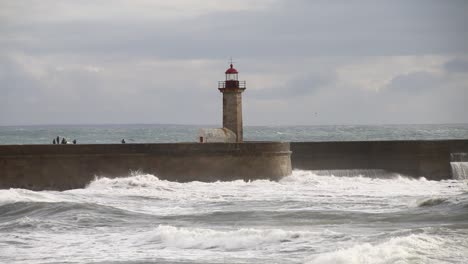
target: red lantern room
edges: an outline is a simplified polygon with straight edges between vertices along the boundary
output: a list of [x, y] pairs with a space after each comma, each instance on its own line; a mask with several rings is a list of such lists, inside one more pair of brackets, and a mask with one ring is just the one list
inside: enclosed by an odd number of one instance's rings
[[245, 81], [243, 81], [239, 82], [238, 77], [238, 71], [234, 68], [232, 63], [231, 63], [229, 68], [226, 70], [225, 75], [225, 81], [220, 81], [218, 85], [219, 90], [224, 89], [245, 89], [246, 85]]
[[238, 72], [234, 67], [233, 69], [233, 64], [230, 64], [230, 68], [226, 70], [225, 75], [226, 73], [226, 81], [230, 80], [234, 80], [237, 81], [238, 79]]

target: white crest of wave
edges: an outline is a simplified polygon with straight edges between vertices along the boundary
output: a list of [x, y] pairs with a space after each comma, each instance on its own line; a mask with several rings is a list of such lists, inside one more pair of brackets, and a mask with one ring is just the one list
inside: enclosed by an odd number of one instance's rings
[[[76, 189], [62, 192], [50, 191], [37, 192], [21, 189], [0, 190], [0, 204], [22, 201], [43, 202], [69, 202], [78, 203], [82, 202], [103, 204], [127, 210], [143, 212], [156, 212], [160, 214], [189, 213], [203, 213], [210, 212], [211, 208], [199, 208], [197, 204], [208, 202], [220, 202], [235, 203], [231, 210], [243, 210], [236, 205], [256, 201], [262, 201], [266, 207], [286, 201], [294, 201], [297, 206], [298, 202], [310, 209], [321, 209], [352, 210], [371, 211], [396, 210], [410, 206], [415, 208], [419, 204], [421, 197], [445, 197], [457, 195], [467, 190], [466, 184], [462, 181], [430, 181], [423, 179], [412, 179], [401, 177], [391, 179], [356, 177], [319, 176], [310, 171], [294, 170], [291, 176], [285, 177], [279, 181], [259, 180], [246, 182], [241, 180], [222, 182], [191, 182], [183, 183], [161, 180], [155, 175], [136, 173], [123, 178], [97, 178], [84, 189]], [[160, 203], [148, 203], [143, 207], [138, 203], [140, 197], [164, 201]], [[289, 210], [288, 204], [283, 204], [280, 210]], [[415, 197], [409, 204], [408, 197]], [[126, 197], [124, 201], [115, 197]]]
[[[320, 176], [311, 171], [294, 170], [292, 174], [278, 181], [258, 180], [246, 182], [241, 180], [222, 182], [191, 182], [183, 183], [161, 180], [156, 176], [148, 174], [136, 174], [123, 178], [96, 178], [86, 189], [69, 191], [75, 194], [79, 194], [85, 197], [95, 194], [108, 197], [119, 196], [143, 197], [172, 201], [166, 204], [167, 212], [159, 208], [147, 206], [143, 208], [133, 208], [132, 210], [143, 211], [156, 211], [170, 214], [192, 209], [193, 205], [202, 202], [236, 202], [263, 201], [271, 204], [289, 200], [310, 205], [310, 201], [315, 201], [314, 208], [319, 209], [355, 210], [370, 211], [396, 210], [410, 206], [417, 207], [417, 201], [408, 203], [408, 197], [414, 197], [419, 200], [421, 196], [445, 196], [456, 195], [464, 191], [466, 187], [462, 181], [429, 181], [425, 179], [415, 179], [399, 177], [389, 179], [379, 178]], [[131, 205], [128, 200], [126, 203], [113, 205], [119, 207], [127, 207]], [[198, 207], [197, 212], [202, 214], [207, 210]], [[382, 208], [382, 204], [387, 204], [386, 208]], [[336, 201], [330, 204], [330, 199]], [[361, 203], [364, 198], [367, 203]], [[281, 209], [289, 209], [285, 207]]]
[[326, 174], [322, 175], [317, 173], [317, 171], [303, 170], [294, 170], [291, 175], [282, 179], [281, 182], [311, 183], [326, 179], [333, 179], [333, 181], [354, 182], [356, 181], [361, 182], [371, 182], [375, 183], [393, 181], [403, 182], [408, 183], [427, 182], [427, 179], [423, 177], [417, 178], [413, 178], [407, 177], [397, 174], [392, 174], [392, 176], [386, 177], [378, 177], [374, 178], [370, 177], [364, 177], [363, 175], [350, 177], [330, 174], [330, 175]]
[[212, 249], [229, 250], [252, 249], [257, 249], [270, 244], [275, 244], [285, 242], [290, 242], [296, 240], [303, 240], [312, 235], [312, 233], [302, 232], [287, 231], [279, 229], [267, 229], [263, 230], [259, 229], [246, 228], [230, 231], [221, 231], [209, 229], [197, 228], [180, 228], [172, 226], [161, 225], [156, 228], [156, 236], [153, 238], [154, 242], [158, 242], [166, 246], [170, 247], [186, 249]]
[[53, 194], [57, 192], [39, 192], [23, 189], [12, 188], [7, 190], [0, 190], [0, 204], [4, 204], [18, 202], [60, 202], [64, 200], [59, 198]]
[[86, 189], [107, 189], [111, 188], [116, 189], [153, 189], [171, 191], [178, 189], [184, 189], [188, 186], [195, 187], [208, 187], [212, 188], [213, 185], [220, 186], [228, 186], [251, 185], [255, 182], [256, 183], [264, 182], [271, 183], [275, 183], [267, 180], [261, 180], [249, 182], [246, 182], [242, 180], [228, 181], [205, 182], [195, 181], [183, 183], [165, 180], [160, 180], [157, 176], [150, 174], [141, 174], [135, 173], [127, 177], [117, 178], [97, 177], [87, 185]]
[[156, 176], [149, 174], [133, 174], [128, 177], [118, 178], [96, 177], [95, 180], [88, 184], [87, 188], [93, 189], [112, 188], [141, 188], [156, 187], [160, 187], [165, 181], [159, 180]]
[[322, 254], [305, 263], [310, 264], [314, 264], [318, 263], [323, 264], [331, 263], [336, 264], [370, 263], [374, 264], [387, 263], [441, 263], [437, 261], [434, 262], [434, 258], [442, 257], [447, 252], [441, 252], [441, 246], [445, 244], [446, 240], [438, 236], [433, 236], [425, 234], [413, 234], [403, 237], [394, 237], [382, 243], [373, 245], [368, 243], [357, 245], [350, 248]]
[[261, 180], [255, 180], [246, 182], [242, 180], [228, 181], [204, 182], [195, 181], [186, 183], [181, 183], [164, 180], [160, 180], [157, 176], [149, 174], [143, 174], [133, 173], [127, 177], [119, 178], [96, 177], [94, 181], [90, 182], [87, 187], [91, 189], [114, 188], [157, 188], [168, 189], [184, 185], [201, 186], [234, 187], [239, 186], [244, 187], [248, 186], [251, 187], [260, 186], [277, 187], [286, 185], [315, 186], [317, 187], [330, 185], [338, 188], [344, 185], [348, 186], [363, 185], [381, 186], [395, 185], [411, 187], [416, 185], [419, 189], [422, 184], [429, 185], [440, 185], [438, 181], [428, 181], [424, 178], [415, 179], [399, 176], [392, 178], [371, 178], [359, 176], [355, 177], [339, 177], [318, 175], [311, 171], [298, 170], [294, 170], [292, 175], [285, 177], [279, 181]]
[[328, 191], [331, 193], [337, 192], [343, 194], [363, 194], [380, 196], [421, 195], [425, 195], [438, 194], [442, 191], [447, 189], [447, 187], [451, 188], [449, 193], [454, 193], [455, 189], [459, 193], [464, 191], [466, 187], [462, 181], [451, 180], [441, 181], [429, 181], [423, 177], [418, 179], [401, 176], [397, 176], [392, 178], [372, 178], [359, 176], [353, 177], [319, 176], [312, 171], [302, 170], [294, 170], [292, 175], [284, 178], [279, 182], [283, 184], [305, 186], [313, 186], [315, 191], [319, 190]]

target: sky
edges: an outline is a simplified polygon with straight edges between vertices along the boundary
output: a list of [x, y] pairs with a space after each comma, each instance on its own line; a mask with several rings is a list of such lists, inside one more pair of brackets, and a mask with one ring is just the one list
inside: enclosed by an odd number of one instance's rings
[[230, 56], [239, 72], [239, 79], [247, 81], [247, 89], [243, 94], [243, 117], [245, 125], [304, 125], [468, 123], [468, 11], [468, 0], [441, 1], [437, 0], [335, 0], [240, 0], [234, 1], [196, 0], [0, 0], [0, 125], [75, 124], [222, 124], [222, 95], [217, 89], [217, 82], [224, 79]]

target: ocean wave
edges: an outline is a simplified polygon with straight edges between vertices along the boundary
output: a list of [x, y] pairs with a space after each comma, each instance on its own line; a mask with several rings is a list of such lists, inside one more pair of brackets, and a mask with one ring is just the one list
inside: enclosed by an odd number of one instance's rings
[[[345, 176], [335, 175], [332, 173], [327, 173], [330, 171], [323, 171], [323, 174], [321, 171], [307, 170], [301, 170], [295, 169], [291, 175], [283, 178], [279, 181], [286, 181], [288, 182], [293, 181], [297, 181], [301, 182], [306, 181], [309, 179], [313, 179], [315, 180], [323, 178], [332, 178], [337, 180], [350, 181], [354, 181], [357, 179], [360, 181], [368, 181], [385, 182], [392, 181], [417, 182], [427, 182], [428, 180], [423, 177], [416, 178], [412, 177], [408, 177], [404, 175], [398, 174], [393, 173], [376, 177], [367, 177], [362, 174], [358, 174], [354, 176]], [[375, 170], [375, 173], [381, 172], [379, 170]], [[350, 172], [359, 170], [349, 170]]]
[[457, 252], [459, 246], [455, 245], [452, 249], [450, 239], [441, 236], [425, 234], [412, 234], [408, 236], [391, 238], [380, 243], [375, 244], [367, 243], [361, 244], [345, 249], [341, 249], [331, 252], [324, 253], [311, 258], [307, 263], [312, 264], [320, 263], [321, 264], [332, 263], [337, 264], [371, 263], [375, 264], [386, 263], [451, 263], [456, 260], [459, 263], [463, 263], [463, 259], [468, 261], [468, 252]]
[[169, 191], [174, 191], [178, 188], [185, 188], [185, 186], [193, 186], [191, 187], [200, 186], [241, 186], [261, 184], [264, 183], [268, 184], [270, 183], [275, 184], [278, 182], [267, 180], [260, 180], [246, 181], [242, 180], [226, 181], [205, 182], [195, 181], [183, 183], [159, 179], [157, 175], [147, 174], [132, 174], [127, 177], [114, 178], [102, 177], [98, 176], [86, 186], [86, 189], [147, 189], [149, 188], [154, 190]]
[[10, 189], [0, 189], [0, 205], [5, 204], [19, 202], [59, 202], [63, 201], [63, 198], [60, 198], [55, 194], [59, 192], [49, 191], [34, 191], [23, 189], [12, 188]]
[[436, 207], [440, 206], [445, 209], [450, 208], [463, 208], [468, 209], [468, 193], [462, 193], [462, 194], [444, 197], [433, 197], [422, 199], [417, 202], [417, 206], [422, 208], [429, 207]]
[[432, 206], [439, 205], [443, 203], [447, 202], [448, 198], [428, 198], [423, 200], [418, 203], [418, 207], [427, 207]]
[[117, 178], [97, 177], [87, 185], [86, 189], [150, 189], [165, 191], [174, 191], [185, 186], [198, 187], [208, 186], [213, 187], [253, 187], [257, 186], [274, 187], [287, 185], [316, 186], [322, 186], [333, 185], [336, 189], [345, 184], [350, 185], [367, 185], [387, 187], [391, 186], [413, 188], [417, 186], [420, 190], [422, 186], [430, 187], [431, 186], [436, 187], [445, 186], [457, 188], [463, 186], [467, 189], [463, 182], [450, 180], [448, 181], [429, 181], [423, 177], [416, 179], [400, 175], [396, 175], [390, 178], [372, 178], [360, 176], [354, 177], [339, 177], [331, 175], [318, 175], [315, 171], [301, 170], [294, 170], [292, 174], [283, 178], [278, 181], [262, 180], [245, 181], [241, 180], [229, 181], [203, 182], [196, 181], [184, 183], [174, 182], [159, 179], [157, 175], [147, 174], [132, 174], [127, 177]]
[[[292, 175], [277, 181], [259, 180], [247, 182], [242, 180], [226, 182], [192, 182], [182, 183], [163, 180], [154, 175], [146, 174], [136, 174], [121, 178], [98, 177], [83, 189], [77, 189], [60, 192], [54, 191], [42, 191], [38, 192], [21, 189], [0, 190], [0, 205], [19, 202], [36, 202], [53, 203], [62, 202], [106, 205], [125, 210], [137, 212], [161, 215], [199, 214], [210, 214], [214, 208], [228, 212], [244, 210], [243, 204], [250, 204], [255, 206], [256, 210], [265, 211], [277, 210], [293, 212], [310, 211], [326, 211], [376, 213], [396, 212], [416, 207], [421, 208], [432, 206], [438, 201], [420, 201], [421, 197], [436, 195], [440, 197], [454, 197], [466, 191], [467, 187], [463, 181], [428, 181], [424, 179], [412, 179], [401, 177], [390, 179], [383, 179], [360, 177], [351, 178], [347, 177], [319, 176], [310, 171], [294, 170]], [[459, 203], [463, 204], [463, 199], [457, 198]], [[199, 207], [200, 203], [208, 206]]]
[[169, 182], [164, 180], [160, 180], [157, 176], [149, 174], [132, 174], [127, 177], [117, 178], [97, 177], [91, 182], [86, 186], [86, 189], [107, 189], [111, 188], [118, 189], [132, 189], [151, 188], [161, 190], [172, 190], [168, 186]]
[[[52, 203], [38, 202], [17, 202], [1, 205], [0, 208], [0, 230], [19, 229], [27, 228], [36, 229], [51, 228], [64, 229], [75, 228], [79, 226], [83, 227], [92, 226], [106, 226], [123, 223], [127, 223], [131, 218], [133, 222], [145, 221], [149, 216], [143, 214], [120, 209], [105, 205], [86, 203], [56, 202]], [[65, 226], [63, 223], [67, 223]]]
[[24, 231], [26, 230], [30, 231], [34, 229], [45, 229], [57, 231], [61, 229], [61, 224], [57, 221], [46, 220], [27, 216], [23, 216], [16, 219], [8, 221], [2, 221], [0, 224], [0, 231], [5, 232], [14, 232], [14, 230], [20, 230]]
[[263, 230], [259, 229], [245, 228], [232, 231], [220, 231], [211, 229], [195, 228], [186, 228], [163, 225], [156, 227], [155, 234], [151, 242], [162, 243], [164, 246], [185, 249], [212, 249], [227, 250], [258, 249], [270, 244], [303, 242], [311, 239], [314, 233], [302, 231], [287, 231], [279, 229], [267, 229]]

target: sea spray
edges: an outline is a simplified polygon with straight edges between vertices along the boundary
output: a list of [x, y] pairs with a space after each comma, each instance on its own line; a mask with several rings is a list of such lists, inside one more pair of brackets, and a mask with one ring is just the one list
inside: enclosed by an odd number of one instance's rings
[[161, 180], [155, 175], [137, 173], [123, 178], [98, 177], [85, 188], [60, 192], [45, 191], [37, 192], [19, 189], [0, 190], [0, 249], [5, 263], [83, 262], [120, 262], [124, 263], [147, 262], [170, 263], [177, 262], [202, 263], [341, 263], [464, 263], [468, 261], [466, 220], [468, 216], [468, 187], [465, 180], [432, 181], [398, 176], [386, 178], [319, 176], [315, 172], [295, 170], [291, 176], [275, 181], [188, 182], [182, 183]]
[[453, 178], [459, 180], [468, 180], [468, 162], [451, 162], [450, 165], [451, 165]]

